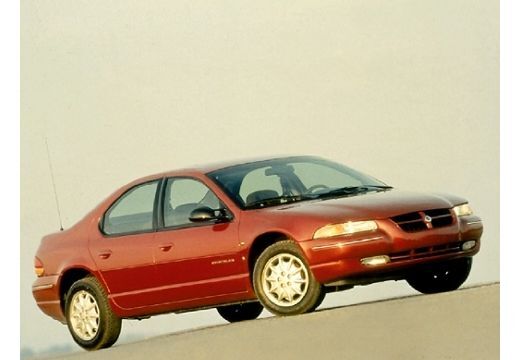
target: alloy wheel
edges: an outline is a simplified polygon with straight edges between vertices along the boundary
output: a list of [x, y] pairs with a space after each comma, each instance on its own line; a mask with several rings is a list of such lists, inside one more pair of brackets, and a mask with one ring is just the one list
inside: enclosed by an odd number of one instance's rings
[[92, 340], [98, 332], [100, 319], [100, 311], [96, 299], [88, 292], [84, 290], [80, 290], [74, 294], [70, 306], [70, 322], [72, 328], [78, 337], [86, 341]]
[[303, 298], [307, 292], [309, 285], [309, 275], [305, 266], [299, 258], [289, 253], [281, 253], [269, 259], [264, 268], [262, 274], [262, 284], [263, 290], [269, 300], [275, 304], [282, 307], [289, 307], [298, 304]]

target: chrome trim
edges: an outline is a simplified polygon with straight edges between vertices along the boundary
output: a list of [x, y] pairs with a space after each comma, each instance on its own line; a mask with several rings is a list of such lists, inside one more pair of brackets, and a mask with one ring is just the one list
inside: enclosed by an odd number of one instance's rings
[[316, 251], [325, 250], [335, 248], [340, 248], [346, 246], [362, 243], [372, 241], [378, 240], [384, 238], [381, 236], [377, 236], [379, 237], [375, 237], [364, 239], [359, 240], [342, 242], [331, 244], [316, 246], [311, 248], [311, 250]]
[[52, 284], [46, 284], [48, 285], [43, 285], [35, 286], [31, 289], [34, 291], [45, 290], [53, 288], [55, 286]]
[[466, 225], [468, 225], [481, 224], [482, 222], [482, 220], [476, 220], [478, 221], [467, 222]]

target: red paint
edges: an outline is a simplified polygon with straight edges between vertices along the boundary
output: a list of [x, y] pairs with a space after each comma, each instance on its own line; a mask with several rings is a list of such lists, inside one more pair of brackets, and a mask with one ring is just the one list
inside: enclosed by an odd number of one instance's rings
[[[411, 193], [395, 190], [334, 199], [314, 200], [253, 210], [242, 210], [206, 174], [220, 166], [215, 167], [177, 171], [155, 175], [134, 181], [115, 192], [70, 229], [44, 237], [36, 254], [38, 267], [43, 265], [45, 273], [33, 283], [33, 293], [39, 307], [48, 315], [64, 322], [63, 301], [59, 294], [65, 291], [67, 272], [77, 270], [95, 275], [106, 288], [114, 312], [120, 317], [143, 317], [154, 314], [221, 305], [255, 298], [250, 278], [249, 258], [251, 249], [256, 240], [266, 233], [279, 233], [299, 244], [317, 280], [322, 283], [362, 276], [375, 276], [436, 260], [475, 255], [479, 251], [482, 225], [476, 216], [456, 217], [451, 225], [412, 233], [403, 232], [389, 217], [431, 209], [450, 209], [467, 201], [458, 197]], [[107, 236], [100, 231], [100, 222], [106, 210], [125, 192], [136, 185], [147, 181], [179, 176], [201, 180], [224, 203], [234, 218], [229, 222], [201, 224], [183, 229], [165, 229], [133, 235]], [[372, 268], [361, 264], [359, 259], [377, 255], [389, 255], [456, 242], [475, 239], [478, 245], [470, 251], [459, 251], [398, 261]], [[313, 240], [314, 231], [325, 225], [358, 220], [377, 220], [378, 230], [366, 233]]]

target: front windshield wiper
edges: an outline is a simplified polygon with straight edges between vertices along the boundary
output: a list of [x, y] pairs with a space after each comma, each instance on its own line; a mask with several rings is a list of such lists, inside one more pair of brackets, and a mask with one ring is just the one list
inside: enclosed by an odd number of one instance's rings
[[285, 195], [264, 199], [262, 199], [246, 204], [246, 209], [254, 209], [263, 208], [269, 206], [274, 206], [306, 200], [311, 200], [334, 197], [347, 196], [373, 191], [385, 191], [393, 188], [394, 187], [383, 185], [363, 185], [359, 186], [350, 186], [332, 189], [326, 192], [321, 193], [292, 195]]
[[315, 198], [305, 195], [284, 195], [276, 197], [270, 198], [257, 200], [246, 205], [246, 209], [262, 208], [268, 206], [278, 205], [283, 204], [290, 203], [298, 201], [311, 199]]
[[346, 196], [373, 191], [385, 191], [393, 188], [394, 187], [383, 185], [362, 185], [358, 186], [351, 186], [336, 188], [326, 192], [318, 194], [317, 198], [324, 198], [340, 196]]
[[371, 188], [385, 190], [393, 189], [393, 187], [392, 186], [384, 185], [364, 185], [361, 187], [366, 187]]

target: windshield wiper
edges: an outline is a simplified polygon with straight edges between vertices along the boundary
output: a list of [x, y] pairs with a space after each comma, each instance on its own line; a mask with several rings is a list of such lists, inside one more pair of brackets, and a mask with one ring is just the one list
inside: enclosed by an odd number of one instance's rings
[[371, 191], [385, 191], [393, 188], [394, 187], [383, 185], [363, 185], [359, 186], [350, 186], [332, 189], [326, 192], [317, 194], [284, 195], [270, 198], [257, 200], [246, 205], [246, 209], [253, 209], [285, 204], [299, 201], [308, 200], [354, 195]]
[[385, 191], [393, 188], [394, 187], [383, 185], [362, 185], [360, 186], [350, 186], [333, 189], [327, 192], [319, 194], [316, 198], [325, 198], [339, 196], [346, 196], [353, 195], [370, 191]]
[[384, 185], [363, 185], [363, 187], [367, 187], [372, 188], [386, 190], [393, 189], [393, 187], [392, 186]]
[[284, 204], [304, 200], [310, 199], [314, 198], [304, 195], [283, 195], [277, 197], [262, 199], [252, 202], [246, 205], [246, 209], [260, 208], [264, 208], [262, 207]]

